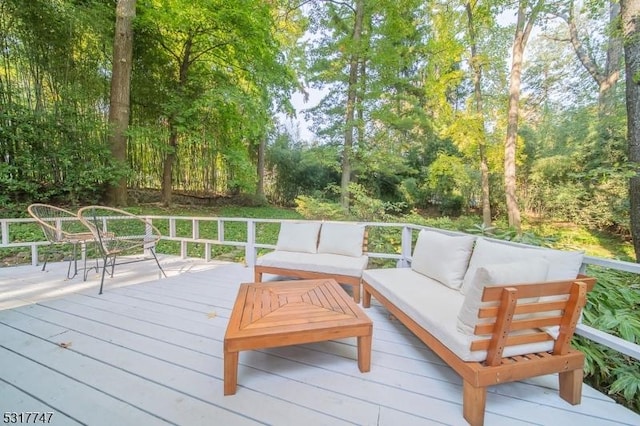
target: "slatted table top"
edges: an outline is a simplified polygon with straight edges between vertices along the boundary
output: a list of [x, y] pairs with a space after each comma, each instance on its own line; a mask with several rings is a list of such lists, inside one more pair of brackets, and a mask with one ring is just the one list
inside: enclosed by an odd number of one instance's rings
[[229, 350], [243, 350], [312, 342], [344, 337], [354, 337], [371, 333], [372, 322], [347, 293], [332, 279], [305, 280], [241, 284], [225, 335], [225, 344]]

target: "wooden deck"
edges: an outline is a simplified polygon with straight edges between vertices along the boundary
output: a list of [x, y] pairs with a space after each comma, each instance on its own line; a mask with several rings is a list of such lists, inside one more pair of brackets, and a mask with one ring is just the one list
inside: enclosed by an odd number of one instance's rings
[[[371, 372], [361, 374], [356, 364], [356, 338], [245, 352], [240, 353], [237, 395], [223, 397], [223, 341], [225, 330], [240, 283], [252, 281], [253, 271], [239, 264], [209, 263], [165, 257], [161, 261], [169, 276], [160, 280], [154, 261], [117, 267], [115, 277], [106, 279], [104, 295], [98, 296], [99, 276], [92, 274], [86, 284], [81, 277], [65, 281], [66, 264], [52, 264], [47, 273], [34, 266], [0, 268], [0, 407], [3, 412], [53, 412], [51, 424], [126, 425], [232, 425], [255, 424], [290, 425], [394, 425], [466, 424], [462, 416], [462, 386], [456, 374], [397, 322], [389, 319], [386, 310], [375, 303], [367, 312], [374, 324]], [[538, 379], [492, 387], [487, 398], [486, 425], [542, 424], [547, 425], [640, 425], [640, 417], [585, 385], [582, 405], [571, 406], [557, 396], [557, 377], [547, 376]]]

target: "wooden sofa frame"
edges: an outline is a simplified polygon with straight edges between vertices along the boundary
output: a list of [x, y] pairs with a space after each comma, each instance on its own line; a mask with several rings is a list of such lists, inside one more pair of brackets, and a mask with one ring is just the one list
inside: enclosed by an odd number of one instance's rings
[[[356, 303], [360, 303], [361, 295], [361, 277], [356, 277], [345, 275], [316, 272], [294, 269], [283, 268], [267, 266], [260, 266], [256, 265], [254, 268], [254, 282], [262, 282], [262, 277], [264, 273], [297, 278], [302, 279], [316, 279], [327, 278], [327, 277], [335, 279], [338, 283], [351, 286], [352, 290], [353, 298]], [[365, 227], [365, 230], [362, 244], [363, 254], [368, 253], [368, 233]]]
[[[478, 317], [490, 321], [476, 326], [474, 334], [483, 337], [473, 341], [471, 350], [487, 350], [487, 359], [483, 362], [468, 362], [461, 359], [419, 324], [363, 280], [363, 307], [369, 308], [372, 295], [427, 346], [431, 349], [463, 378], [463, 416], [472, 425], [483, 425], [487, 387], [493, 385], [559, 372], [559, 396], [574, 406], [580, 403], [582, 390], [584, 354], [571, 348], [570, 343], [586, 300], [586, 293], [595, 287], [595, 279], [580, 274], [575, 280], [549, 282], [521, 285], [509, 285], [484, 288], [482, 302], [494, 302], [492, 307], [481, 307]], [[552, 351], [503, 358], [504, 347], [521, 344], [552, 340], [551, 335], [537, 328], [559, 325], [559, 334]], [[556, 298], [533, 302], [526, 300], [517, 303], [520, 299], [535, 298], [547, 296], [562, 296], [563, 300]], [[525, 334], [510, 336], [510, 330], [531, 330]], [[513, 318], [517, 314], [536, 314], [523, 317]]]

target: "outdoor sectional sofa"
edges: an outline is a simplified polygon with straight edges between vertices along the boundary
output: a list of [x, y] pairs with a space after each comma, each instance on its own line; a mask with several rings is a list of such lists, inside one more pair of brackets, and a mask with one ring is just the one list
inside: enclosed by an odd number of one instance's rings
[[561, 397], [572, 404], [580, 404], [582, 386], [584, 355], [569, 345], [586, 299], [586, 294], [595, 284], [595, 279], [579, 274], [583, 257], [582, 253], [516, 246], [480, 237], [421, 230], [416, 243], [410, 268], [373, 269], [363, 272], [363, 307], [370, 307], [371, 295], [460, 375], [463, 381], [463, 416], [472, 425], [483, 425], [487, 386], [559, 372], [559, 392]]
[[341, 284], [350, 286], [355, 303], [360, 303], [361, 276], [368, 263], [367, 248], [367, 234], [365, 225], [356, 223], [310, 222], [282, 222], [275, 250], [257, 258], [254, 273], [255, 282], [261, 282], [265, 273], [281, 276], [308, 279], [331, 277]]

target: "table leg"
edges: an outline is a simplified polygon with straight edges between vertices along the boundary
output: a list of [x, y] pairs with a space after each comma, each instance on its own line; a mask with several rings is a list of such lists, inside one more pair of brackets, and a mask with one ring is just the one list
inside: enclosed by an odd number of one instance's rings
[[237, 381], [238, 359], [239, 353], [238, 351], [232, 352], [224, 351], [224, 395], [233, 395], [236, 393]]
[[358, 366], [360, 371], [364, 373], [370, 371], [371, 359], [372, 339], [372, 335], [370, 334], [365, 336], [360, 336], [357, 338], [358, 356]]

